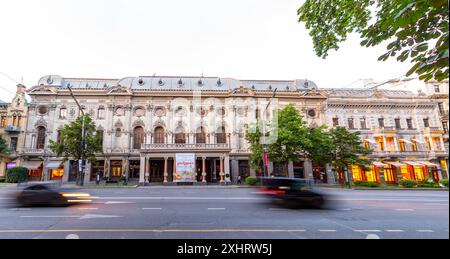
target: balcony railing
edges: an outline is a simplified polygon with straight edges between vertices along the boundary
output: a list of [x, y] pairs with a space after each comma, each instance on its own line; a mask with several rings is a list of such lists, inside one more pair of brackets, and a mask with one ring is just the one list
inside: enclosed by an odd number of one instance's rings
[[199, 150], [210, 149], [208, 150], [215, 149], [219, 149], [221, 150], [226, 149], [230, 149], [230, 148], [229, 144], [225, 143], [221, 144], [202, 144], [196, 143], [198, 144], [143, 144], [142, 147], [143, 150], [153, 150], [157, 149], [162, 150], [166, 149], [185, 150]]
[[374, 151], [374, 153], [372, 153], [372, 156], [377, 157], [389, 157], [408, 156], [419, 156], [423, 157], [427, 156], [432, 153], [429, 151]]
[[20, 127], [16, 126], [7, 126], [3, 129], [7, 132], [10, 133], [20, 133]]

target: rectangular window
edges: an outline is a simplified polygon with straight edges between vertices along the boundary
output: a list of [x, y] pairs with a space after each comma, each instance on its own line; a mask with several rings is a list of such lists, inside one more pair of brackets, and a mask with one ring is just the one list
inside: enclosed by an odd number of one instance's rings
[[361, 129], [367, 129], [366, 118], [362, 118], [360, 119]]
[[104, 119], [105, 117], [105, 109], [103, 108], [99, 108], [98, 110], [98, 114], [97, 118], [100, 119]]
[[17, 148], [18, 138], [16, 137], [11, 137], [11, 141], [10, 146], [11, 151], [15, 152], [16, 150], [17, 152]]
[[412, 119], [406, 119], [407, 123], [408, 130], [409, 129], [413, 129]]
[[331, 119], [333, 120], [333, 127], [335, 127], [339, 126], [339, 120], [340, 119], [336, 118]]
[[17, 125], [20, 129], [22, 125], [22, 116], [21, 117], [19, 114], [18, 119]]
[[17, 124], [17, 117], [15, 116], [13, 116], [13, 121], [12, 126], [16, 126]]
[[425, 129], [426, 128], [430, 127], [429, 123], [429, 119], [427, 118], [426, 118], [424, 119], [423, 120]]
[[437, 104], [439, 105], [438, 106], [440, 114], [440, 115], [444, 115], [445, 113], [445, 111], [444, 106], [442, 102], [441, 102]]
[[440, 93], [440, 89], [439, 85], [434, 85], [434, 89], [435, 93]]
[[395, 125], [396, 129], [401, 129], [401, 123], [400, 118], [396, 118], [395, 121]]
[[381, 127], [384, 127], [384, 118], [380, 118], [378, 119], [379, 127], [383, 128]]
[[7, 116], [1, 116], [1, 126], [0, 124], [1, 127], [5, 127], [7, 124]]
[[412, 151], [416, 151], [414, 152], [418, 151], [418, 149], [417, 142], [414, 142], [410, 145], [412, 145]]
[[399, 141], [399, 147], [401, 152], [407, 151], [406, 150], [406, 145], [404, 141]]
[[354, 125], [354, 119], [353, 118], [349, 118], [348, 121], [348, 125], [349, 129], [354, 129], [355, 128]]
[[448, 123], [446, 122], [442, 122], [443, 129], [445, 133], [448, 133]]
[[67, 110], [66, 108], [62, 108], [60, 109], [60, 113], [59, 115], [60, 119], [65, 119], [67, 116]]

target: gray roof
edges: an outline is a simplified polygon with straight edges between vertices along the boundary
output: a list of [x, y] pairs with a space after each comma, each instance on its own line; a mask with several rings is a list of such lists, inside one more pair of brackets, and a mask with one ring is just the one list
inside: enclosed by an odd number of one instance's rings
[[58, 75], [48, 75], [43, 77], [39, 80], [38, 85], [44, 85], [65, 88], [68, 86], [78, 89], [101, 89], [110, 88], [116, 86], [124, 86], [134, 90], [188, 90], [186, 91], [204, 90], [223, 91], [232, 90], [240, 87], [251, 88], [257, 91], [272, 91], [276, 88], [280, 91], [299, 91], [312, 89], [317, 87], [314, 82], [302, 79], [292, 80], [239, 80], [231, 78], [208, 77], [176, 76], [150, 76], [128, 77], [120, 79], [101, 79], [79, 78], [64, 78]]
[[354, 98], [363, 97], [370, 97], [374, 95], [374, 94], [378, 92], [387, 97], [406, 97], [410, 98], [418, 96], [414, 93], [410, 91], [398, 90], [382, 90], [358, 88], [324, 88], [319, 90], [326, 92], [325, 93], [330, 96], [343, 97], [356, 97]]

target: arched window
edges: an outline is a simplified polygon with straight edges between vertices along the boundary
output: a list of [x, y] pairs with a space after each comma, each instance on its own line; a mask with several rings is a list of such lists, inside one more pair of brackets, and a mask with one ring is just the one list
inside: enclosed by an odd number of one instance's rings
[[141, 149], [141, 146], [144, 142], [144, 129], [140, 126], [139, 126], [134, 129], [133, 140], [133, 148], [136, 149]]
[[46, 130], [45, 127], [41, 126], [40, 125], [37, 129], [37, 136], [36, 145], [36, 149], [44, 149], [45, 143], [46, 134]]
[[225, 144], [226, 142], [226, 138], [225, 127], [221, 127], [217, 130], [216, 137], [216, 142], [219, 144]]
[[196, 143], [203, 144], [207, 143], [206, 142], [206, 135], [204, 127], [200, 127], [197, 129], [196, 136]]
[[157, 144], [164, 144], [165, 142], [165, 132], [163, 127], [156, 127], [154, 131], [154, 143]]
[[175, 134], [175, 143], [180, 144], [185, 144], [186, 142], [186, 135], [184, 131], [184, 128], [182, 127], [178, 127], [177, 129], [176, 127]]

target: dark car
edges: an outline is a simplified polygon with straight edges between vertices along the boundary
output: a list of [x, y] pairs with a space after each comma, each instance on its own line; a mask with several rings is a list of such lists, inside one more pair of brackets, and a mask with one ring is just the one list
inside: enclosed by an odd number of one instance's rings
[[291, 208], [309, 207], [318, 208], [322, 208], [325, 204], [326, 199], [325, 195], [318, 191], [314, 181], [304, 179], [300, 179], [279, 177], [270, 177], [266, 178], [260, 178], [261, 190], [258, 192], [265, 195], [270, 198], [270, 201], [275, 204]]
[[17, 193], [16, 199], [19, 205], [24, 206], [67, 206], [71, 204], [85, 203], [92, 202], [90, 194], [82, 192], [77, 191], [72, 189], [64, 189], [59, 187], [56, 183], [52, 182], [35, 182], [33, 183], [19, 184], [20, 191]]

